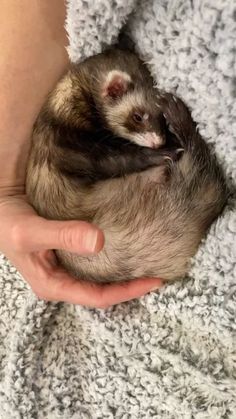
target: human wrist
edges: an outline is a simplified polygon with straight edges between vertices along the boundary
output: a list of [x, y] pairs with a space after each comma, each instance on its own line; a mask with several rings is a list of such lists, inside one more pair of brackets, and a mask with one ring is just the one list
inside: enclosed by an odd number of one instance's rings
[[0, 193], [9, 189], [22, 187], [24, 185], [26, 168], [27, 161], [30, 144], [30, 140], [31, 132], [26, 130], [21, 130], [26, 132], [23, 136], [20, 132], [20, 130], [15, 129], [15, 134], [12, 133], [10, 128], [11, 135], [9, 135], [8, 128], [4, 129], [1, 123], [0, 130], [1, 134], [0, 141], [0, 156], [1, 160], [0, 181]]

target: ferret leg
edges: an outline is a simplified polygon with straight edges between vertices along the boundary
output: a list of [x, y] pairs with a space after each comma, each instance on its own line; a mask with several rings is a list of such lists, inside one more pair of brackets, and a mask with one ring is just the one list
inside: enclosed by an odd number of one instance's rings
[[176, 136], [179, 141], [180, 145], [185, 148], [193, 139], [193, 137], [197, 132], [196, 124], [193, 120], [190, 111], [181, 99], [169, 93], [167, 93], [161, 97], [160, 104], [167, 124], [167, 128]]
[[143, 171], [152, 167], [163, 166], [167, 166], [170, 162], [174, 162], [178, 160], [183, 150], [184, 149], [162, 149], [156, 150], [145, 147], [137, 147], [139, 146], [128, 149], [126, 148], [123, 153], [118, 156], [113, 155], [103, 159], [99, 162], [99, 166], [96, 173], [109, 177], [118, 177], [127, 174], [135, 173]]
[[109, 149], [103, 148], [103, 155], [97, 157], [96, 153], [89, 158], [85, 154], [67, 149], [63, 149], [63, 153], [57, 153], [57, 166], [59, 170], [67, 176], [82, 179], [89, 182], [95, 182], [99, 180], [105, 180], [111, 178], [124, 176], [126, 174], [137, 173], [153, 167], [162, 166], [166, 166], [173, 162], [177, 161], [181, 155], [182, 149], [153, 149], [146, 147], [132, 145], [130, 146], [126, 145], [115, 152], [111, 153]]

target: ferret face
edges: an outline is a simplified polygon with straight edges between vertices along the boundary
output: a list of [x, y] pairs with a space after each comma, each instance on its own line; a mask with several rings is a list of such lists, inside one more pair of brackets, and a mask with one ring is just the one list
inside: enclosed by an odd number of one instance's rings
[[153, 91], [148, 93], [144, 86], [136, 85], [128, 74], [120, 71], [111, 71], [107, 76], [102, 88], [102, 96], [104, 112], [107, 125], [111, 129], [113, 133], [138, 145], [153, 148], [157, 148], [164, 144], [165, 139], [161, 129], [161, 122], [163, 118], [158, 109]]

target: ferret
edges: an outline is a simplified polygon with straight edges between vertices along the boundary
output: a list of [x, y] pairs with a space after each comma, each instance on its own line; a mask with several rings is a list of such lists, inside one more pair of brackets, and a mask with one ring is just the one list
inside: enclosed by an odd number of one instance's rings
[[[176, 148], [168, 149], [164, 147], [166, 141], [164, 117], [157, 105], [157, 94], [150, 74], [137, 56], [131, 53], [127, 54], [123, 50], [115, 49], [89, 59], [77, 66], [72, 67], [68, 74], [64, 77], [50, 97], [37, 122], [33, 136], [38, 144], [34, 146], [35, 160], [41, 155], [43, 148], [46, 154], [45, 146], [41, 146], [41, 140], [37, 139], [42, 137], [47, 144], [48, 152], [46, 162], [67, 177], [72, 177], [84, 183], [91, 184], [97, 181], [126, 175], [126, 174], [144, 170], [155, 165], [162, 165], [165, 160], [177, 158], [178, 152]], [[159, 153], [152, 152], [159, 148]]]
[[132, 279], [139, 277], [159, 277], [167, 281], [183, 277], [188, 271], [191, 259], [210, 225], [221, 212], [227, 200], [228, 192], [222, 171], [215, 157], [199, 133], [188, 108], [181, 99], [169, 93], [162, 94], [154, 87], [152, 78], [146, 66], [135, 54], [114, 48], [91, 58], [72, 68], [51, 93], [36, 122], [33, 133], [27, 173], [26, 190], [29, 201], [40, 215], [50, 219], [66, 220], [75, 219], [94, 223], [104, 231], [105, 243], [103, 250], [96, 256], [84, 257], [57, 249], [56, 254], [61, 264], [74, 276], [82, 279], [104, 283]]

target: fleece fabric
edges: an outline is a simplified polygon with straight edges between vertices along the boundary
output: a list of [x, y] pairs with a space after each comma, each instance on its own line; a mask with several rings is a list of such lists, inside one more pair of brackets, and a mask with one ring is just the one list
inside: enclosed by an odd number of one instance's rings
[[94, 310], [62, 303], [47, 303], [37, 299], [14, 267], [1, 255], [0, 264], [0, 419], [160, 419], [236, 419], [236, 218], [235, 203], [236, 155], [236, 6], [235, 0], [67, 0], [67, 27], [70, 44], [68, 50], [71, 60], [77, 62], [101, 50], [107, 45], [114, 42], [123, 26], [134, 41], [138, 52], [149, 65], [157, 85], [177, 93], [190, 106], [201, 133], [214, 148], [222, 164], [232, 191], [232, 197], [222, 216], [214, 223], [196, 255], [188, 280], [176, 283], [140, 299], [104, 310]]

